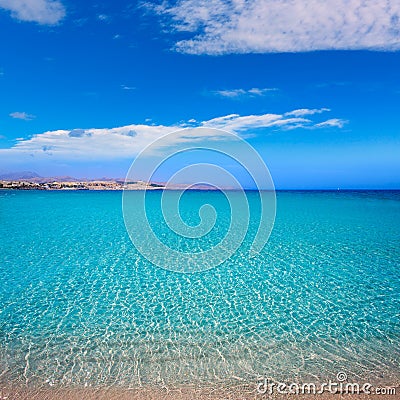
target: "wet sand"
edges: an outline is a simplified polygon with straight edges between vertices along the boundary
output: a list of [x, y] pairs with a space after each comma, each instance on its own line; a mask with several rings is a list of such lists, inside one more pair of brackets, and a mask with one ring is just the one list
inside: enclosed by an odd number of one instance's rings
[[17, 386], [1, 385], [0, 396], [0, 400], [143, 400], [200, 400], [207, 399], [214, 400], [218, 399], [223, 400], [238, 400], [295, 399], [304, 400], [308, 399], [313, 400], [337, 400], [342, 399], [346, 400], [391, 399], [391, 400], [400, 399], [400, 387], [396, 387], [396, 394], [384, 395], [370, 394], [332, 394], [326, 393], [322, 394], [300, 395], [258, 394], [254, 387], [238, 386], [227, 388], [193, 387], [189, 386], [171, 389], [166, 388], [144, 387], [131, 389], [125, 388], [57, 388], [53, 387], [31, 388], [24, 386]]

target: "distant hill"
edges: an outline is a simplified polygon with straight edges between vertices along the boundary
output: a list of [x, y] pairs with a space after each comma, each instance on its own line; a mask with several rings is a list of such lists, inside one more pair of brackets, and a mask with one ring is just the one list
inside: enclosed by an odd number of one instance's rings
[[29, 171], [21, 171], [19, 172], [12, 172], [0, 174], [0, 180], [27, 180], [40, 178], [42, 177], [35, 172]]
[[[79, 179], [69, 176], [63, 176], [43, 177], [35, 172], [29, 171], [22, 171], [20, 172], [11, 172], [0, 174], [0, 180], [7, 181], [21, 181], [41, 183], [54, 182], [77, 182], [83, 179]], [[82, 180], [88, 181], [86, 178]]]

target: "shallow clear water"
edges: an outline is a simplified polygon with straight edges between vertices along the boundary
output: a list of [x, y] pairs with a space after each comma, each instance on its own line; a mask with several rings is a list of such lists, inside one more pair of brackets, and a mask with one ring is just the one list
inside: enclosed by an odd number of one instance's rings
[[[277, 194], [277, 216], [272, 236], [260, 255], [249, 259], [247, 242], [225, 263], [209, 271], [193, 274], [181, 274], [154, 267], [139, 254], [130, 242], [122, 217], [120, 192], [71, 192], [1, 191], [0, 196], [0, 239], [2, 283], [0, 287], [0, 350], [1, 380], [39, 385], [102, 385], [135, 386], [141, 384], [179, 385], [188, 383], [215, 384], [239, 379], [252, 383], [261, 375], [283, 380], [315, 381], [333, 378], [340, 370], [355, 378], [392, 384], [400, 382], [400, 279], [400, 192], [282, 192]], [[204, 244], [206, 248], [226, 232], [229, 210], [222, 193], [190, 192], [182, 203], [182, 214], [189, 224], [198, 224], [198, 204], [208, 201], [216, 207], [220, 221]], [[165, 241], [186, 251], [199, 243], [170, 236], [159, 221], [156, 207], [160, 193], [149, 193], [155, 208], [148, 213]], [[256, 193], [248, 193], [250, 205], [256, 212], [258, 205]], [[253, 217], [249, 235], [255, 229]]]

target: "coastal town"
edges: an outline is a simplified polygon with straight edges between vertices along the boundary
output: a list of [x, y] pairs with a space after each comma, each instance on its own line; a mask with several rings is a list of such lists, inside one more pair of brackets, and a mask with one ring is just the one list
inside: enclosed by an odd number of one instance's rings
[[21, 180], [0, 180], [0, 189], [7, 190], [72, 190], [135, 190], [150, 190], [165, 189], [162, 184], [140, 181], [126, 182], [123, 180], [105, 180], [83, 181], [59, 181], [55, 180], [43, 181]]

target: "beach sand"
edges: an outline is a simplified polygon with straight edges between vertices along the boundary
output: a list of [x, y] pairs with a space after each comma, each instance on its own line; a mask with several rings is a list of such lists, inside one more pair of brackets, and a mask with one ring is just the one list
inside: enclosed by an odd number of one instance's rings
[[384, 395], [370, 394], [332, 394], [326, 393], [322, 394], [300, 395], [258, 394], [253, 387], [239, 386], [228, 388], [190, 387], [189, 386], [171, 389], [166, 388], [142, 387], [133, 389], [121, 388], [50, 388], [32, 388], [21, 386], [14, 386], [2, 385], [0, 395], [0, 400], [143, 400], [200, 400], [204, 399], [239, 400], [293, 399], [304, 400], [308, 399], [313, 400], [337, 400], [342, 399], [346, 400], [391, 399], [391, 400], [400, 399], [400, 388], [396, 387], [396, 394]]

